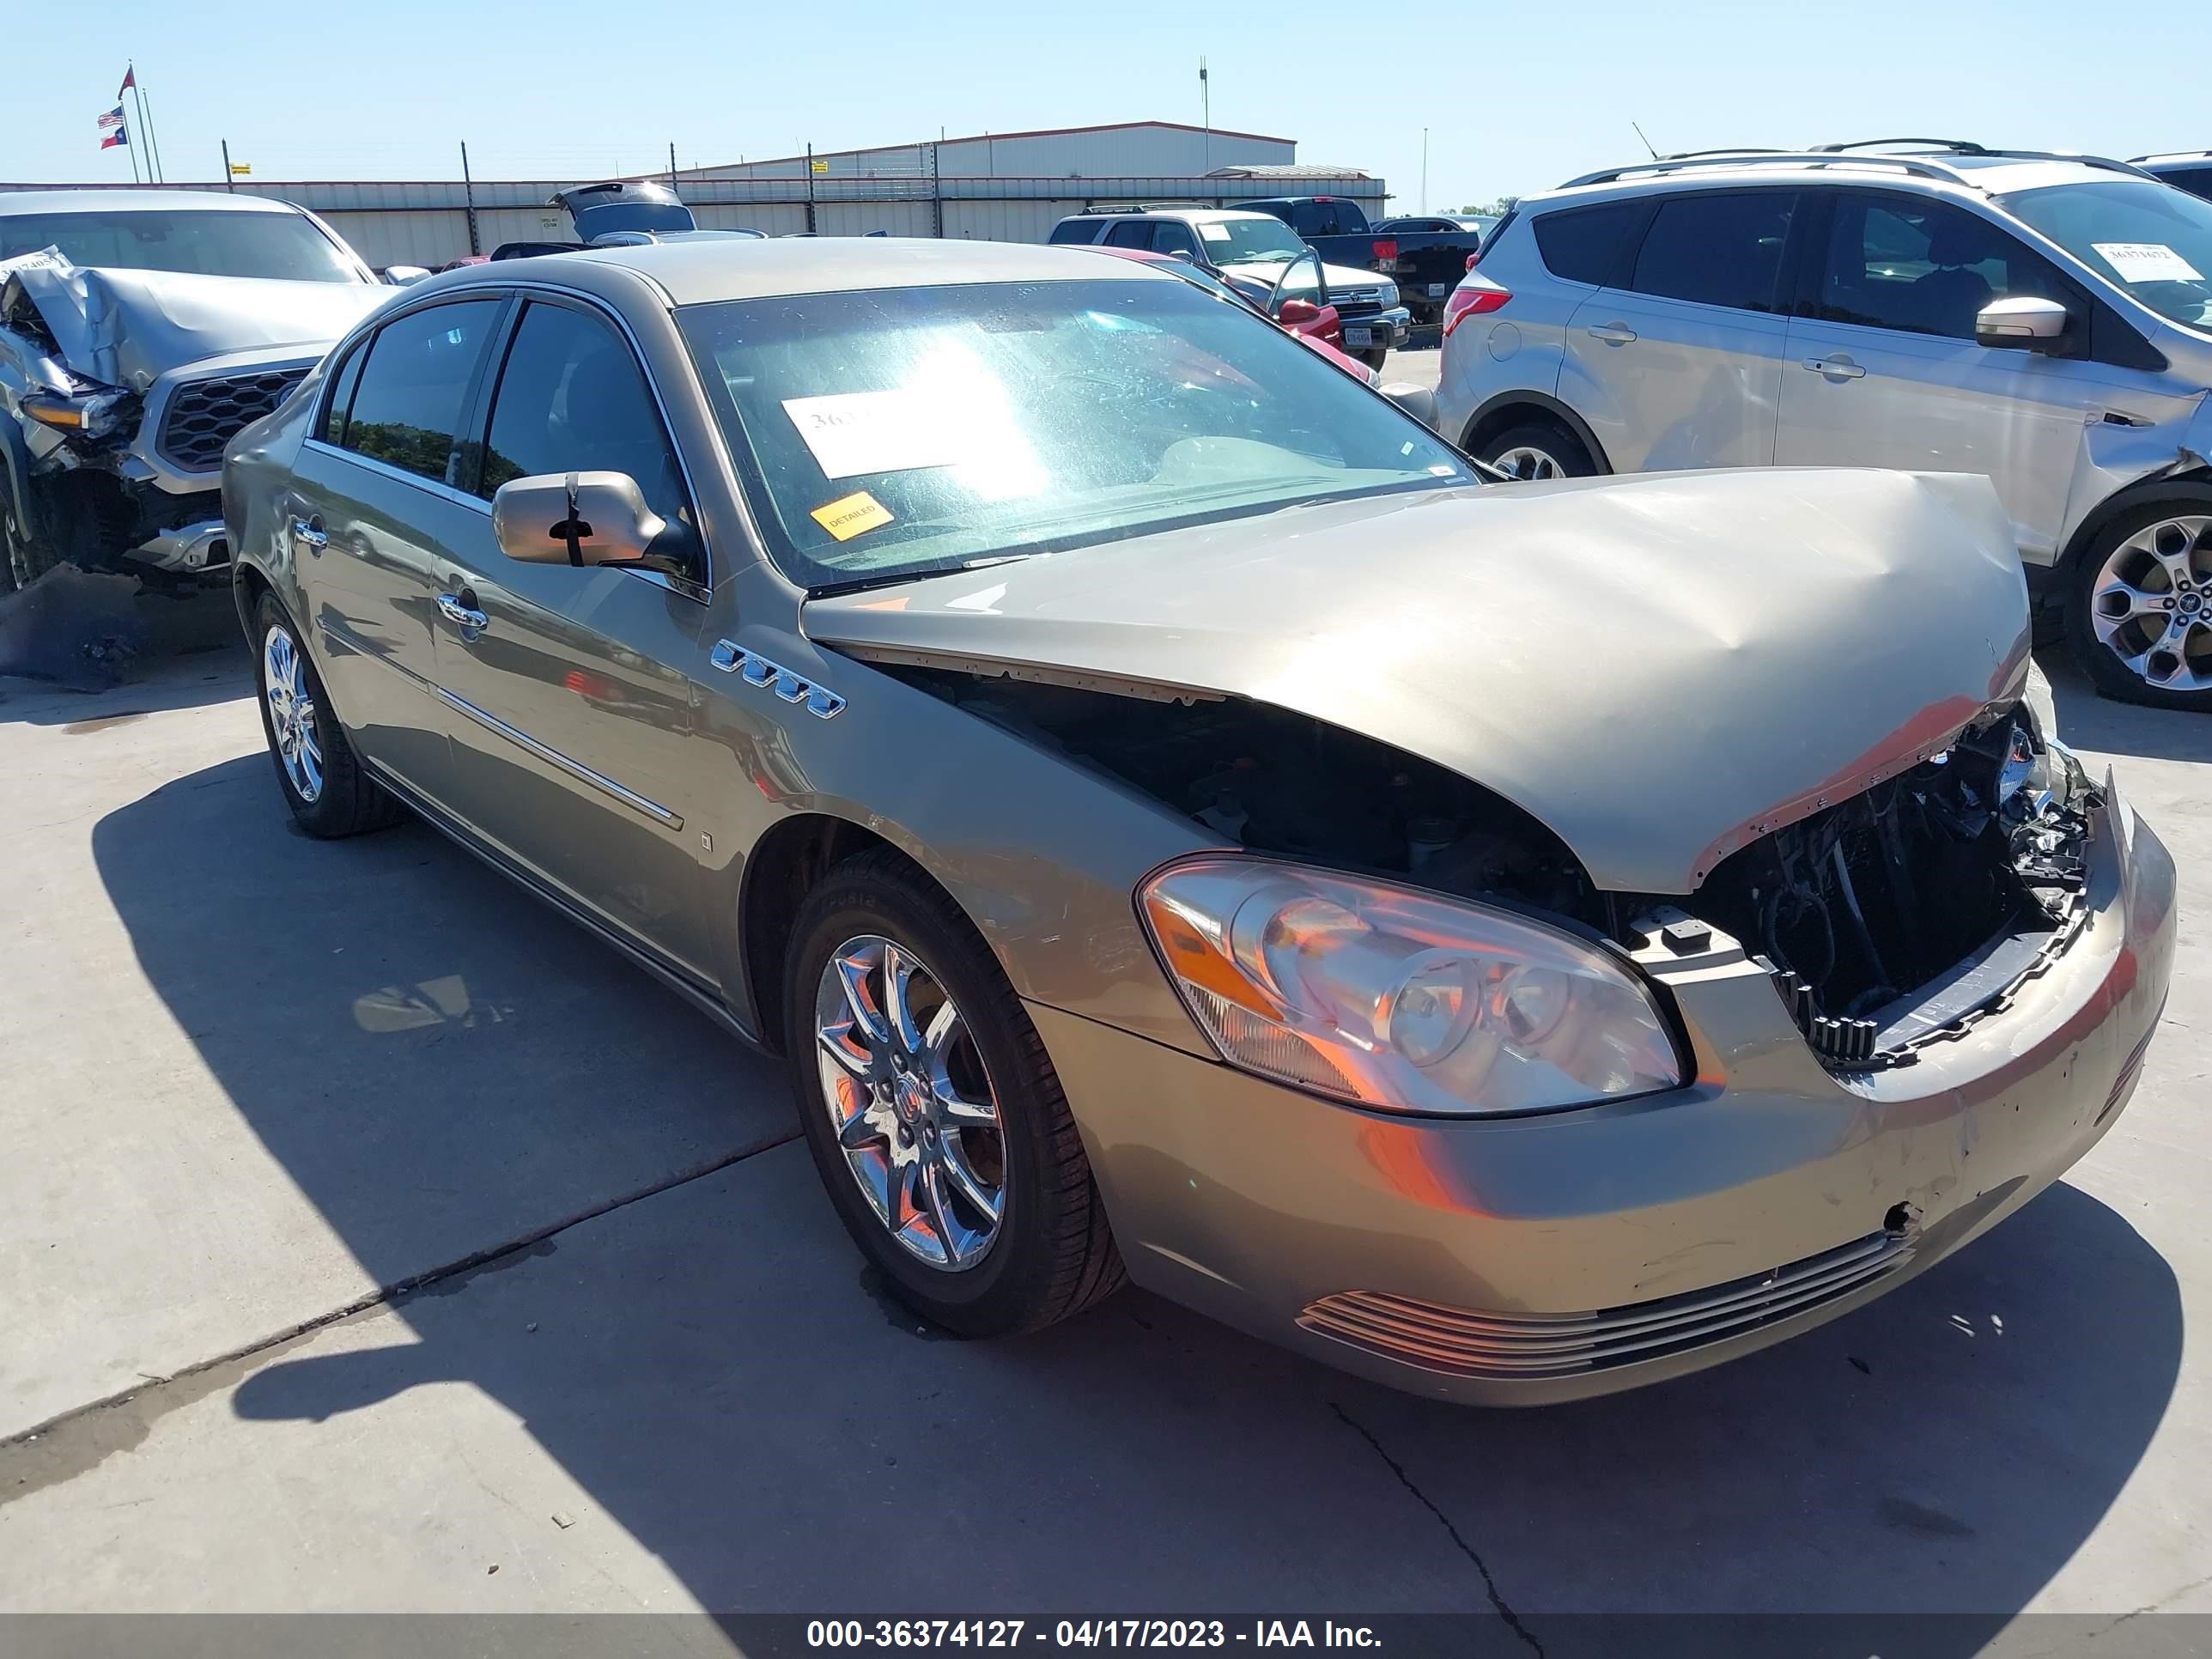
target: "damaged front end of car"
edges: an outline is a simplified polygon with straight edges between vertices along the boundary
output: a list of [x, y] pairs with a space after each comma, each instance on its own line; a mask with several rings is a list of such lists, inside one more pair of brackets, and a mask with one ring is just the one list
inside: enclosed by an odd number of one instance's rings
[[1672, 902], [1683, 913], [1727, 933], [1769, 969], [1793, 1019], [1823, 1062], [1841, 1070], [1909, 1064], [1924, 1044], [1956, 1036], [1980, 1015], [2001, 1010], [2013, 992], [2063, 951], [2086, 923], [2085, 869], [2092, 823], [2104, 799], [2069, 750], [2045, 734], [2024, 702], [1970, 728], [1954, 745], [1874, 787], [1768, 835], [1724, 860], [1694, 896]]
[[52, 249], [0, 263], [0, 483], [10, 585], [20, 587], [58, 565], [132, 574], [159, 586], [183, 587], [228, 575], [229, 555], [219, 494], [222, 453], [230, 436], [282, 404], [347, 321], [367, 307], [355, 285], [244, 280], [155, 271], [79, 268]]

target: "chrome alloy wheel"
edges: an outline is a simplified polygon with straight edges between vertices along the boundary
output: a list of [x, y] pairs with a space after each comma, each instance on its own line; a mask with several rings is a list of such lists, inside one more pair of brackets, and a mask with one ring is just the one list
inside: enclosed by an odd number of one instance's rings
[[2212, 688], [2212, 516], [2172, 517], [2148, 526], [2120, 544], [2104, 562], [2091, 589], [2089, 615], [2096, 638], [2145, 684], [2166, 691], [2199, 691]]
[[824, 1106], [845, 1161], [879, 1220], [915, 1259], [945, 1272], [968, 1269], [979, 1263], [998, 1234], [1005, 1203], [1006, 1150], [999, 1109], [974, 1039], [944, 986], [916, 956], [890, 939], [866, 934], [848, 939], [832, 953], [819, 978], [815, 1007], [818, 1070]]
[[1514, 479], [1522, 481], [1560, 478], [1568, 476], [1554, 455], [1525, 444], [1504, 450], [1493, 459], [1492, 465]]
[[312, 805], [319, 798], [324, 784], [324, 758], [316, 732], [316, 708], [296, 641], [284, 627], [272, 625], [264, 637], [263, 667], [265, 700], [271, 729], [286, 775], [302, 803]]

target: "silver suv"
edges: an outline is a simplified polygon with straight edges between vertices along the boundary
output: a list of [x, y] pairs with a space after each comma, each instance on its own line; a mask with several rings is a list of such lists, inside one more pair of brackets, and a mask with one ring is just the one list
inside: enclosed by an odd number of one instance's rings
[[2104, 693], [2179, 708], [2212, 707], [2212, 207], [2129, 163], [1923, 140], [1798, 152], [1741, 152], [1672, 158], [1592, 174], [1519, 204], [1446, 305], [1438, 426], [1476, 456], [1522, 477], [1736, 465], [1865, 465], [1985, 473], [1997, 487], [2033, 589]]

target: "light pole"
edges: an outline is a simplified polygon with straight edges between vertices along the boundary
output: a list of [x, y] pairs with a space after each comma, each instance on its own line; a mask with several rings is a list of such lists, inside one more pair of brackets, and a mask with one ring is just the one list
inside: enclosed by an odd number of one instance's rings
[[1428, 182], [1428, 155], [1429, 129], [1425, 125], [1423, 131], [1420, 197], [1420, 211], [1425, 216], [1428, 210], [1427, 198]]

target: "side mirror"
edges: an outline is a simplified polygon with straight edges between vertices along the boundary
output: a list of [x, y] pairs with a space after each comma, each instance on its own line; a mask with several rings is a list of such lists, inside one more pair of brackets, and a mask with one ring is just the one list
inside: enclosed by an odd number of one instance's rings
[[519, 562], [583, 566], [635, 562], [644, 557], [668, 525], [646, 504], [637, 483], [628, 475], [609, 470], [520, 477], [500, 486], [492, 501], [493, 532], [502, 554]]
[[1395, 404], [1402, 410], [1433, 430], [1437, 428], [1438, 414], [1435, 393], [1431, 387], [1411, 383], [1384, 384], [1378, 388], [1382, 395]]
[[421, 282], [432, 274], [428, 268], [413, 264], [398, 264], [386, 267], [384, 271], [385, 280], [392, 286], [404, 287]]
[[2063, 305], [2045, 297], [2022, 295], [1995, 300], [1976, 315], [1975, 340], [1984, 347], [2048, 351], [2063, 340], [2070, 316]]
[[1311, 301], [1291, 298], [1281, 301], [1276, 312], [1276, 321], [1285, 326], [1304, 325], [1316, 321], [1321, 314], [1321, 307]]

